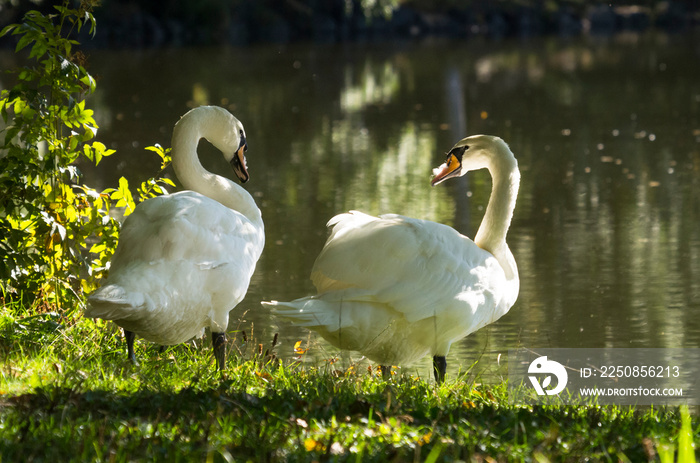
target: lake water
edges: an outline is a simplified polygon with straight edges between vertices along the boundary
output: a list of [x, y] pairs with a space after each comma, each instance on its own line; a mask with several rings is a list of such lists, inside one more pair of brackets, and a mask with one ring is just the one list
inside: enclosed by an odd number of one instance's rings
[[[265, 219], [267, 244], [244, 302], [232, 314], [233, 323], [268, 345], [274, 333], [280, 332], [279, 356], [290, 358], [297, 340], [310, 343], [306, 361], [320, 365], [339, 353], [313, 334], [274, 319], [259, 304], [259, 300], [287, 300], [315, 293], [308, 273], [327, 236], [325, 224], [332, 215], [355, 208], [373, 214], [392, 212], [446, 223], [473, 237], [490, 194], [490, 178], [482, 171], [430, 188], [431, 171], [454, 143], [468, 134], [485, 133], [504, 137], [518, 159], [522, 174], [521, 190], [508, 240], [519, 267], [522, 287], [517, 303], [505, 317], [453, 346], [448, 358], [448, 374], [469, 368], [475, 360], [484, 378], [506, 374], [497, 357], [519, 347], [699, 347], [700, 343], [700, 44], [697, 36], [649, 34], [594, 38], [511, 41], [434, 41], [378, 44], [257, 46], [250, 48], [90, 51], [88, 68], [98, 80], [98, 92], [88, 101], [100, 123], [99, 139], [119, 152], [96, 169], [83, 166], [88, 184], [112, 186], [122, 174], [135, 183], [156, 173], [159, 159], [142, 148], [157, 143], [168, 146], [173, 123], [191, 106], [206, 103], [226, 106], [244, 123], [248, 136], [249, 190], [256, 198]], [[232, 177], [227, 164], [212, 147], [201, 145], [203, 163], [215, 172]], [[401, 371], [428, 376], [428, 360]], [[360, 360], [360, 355], [342, 354], [342, 366]]]

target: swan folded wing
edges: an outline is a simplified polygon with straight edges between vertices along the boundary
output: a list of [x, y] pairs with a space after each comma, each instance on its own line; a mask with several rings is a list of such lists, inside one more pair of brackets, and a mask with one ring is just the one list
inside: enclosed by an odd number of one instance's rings
[[493, 256], [450, 227], [441, 224], [390, 214], [378, 218], [359, 213], [337, 215], [329, 222], [334, 228], [312, 271], [312, 280], [322, 299], [326, 293], [343, 291], [347, 301], [345, 292], [356, 288], [355, 294], [362, 294], [400, 313], [411, 323], [439, 314], [446, 320], [454, 320], [462, 325], [485, 324], [481, 319], [489, 317], [488, 311], [480, 309], [487, 298], [490, 307], [498, 303], [498, 287], [505, 279], [502, 270]]
[[350, 287], [365, 288], [379, 288], [392, 284], [396, 281], [396, 269], [411, 258], [411, 254], [419, 245], [415, 237], [406, 227], [402, 227], [402, 217], [383, 219], [354, 211], [335, 216], [328, 224], [332, 227], [330, 235], [324, 247], [314, 263], [311, 278], [319, 293], [334, 291]]
[[125, 221], [120, 234], [120, 242], [112, 262], [114, 267], [122, 267], [137, 261], [143, 262], [165, 260], [175, 261], [183, 259], [213, 267], [237, 259], [256, 262], [263, 246], [264, 236], [247, 218], [215, 201], [193, 192], [185, 192], [154, 198], [141, 204]]

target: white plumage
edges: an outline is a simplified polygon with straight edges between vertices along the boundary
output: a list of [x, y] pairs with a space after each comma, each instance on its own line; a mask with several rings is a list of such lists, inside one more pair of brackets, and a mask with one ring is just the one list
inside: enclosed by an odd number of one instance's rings
[[211, 141], [234, 166], [234, 170], [242, 183], [248, 180], [244, 152], [247, 148], [243, 125], [224, 109], [216, 107], [199, 107], [185, 114], [175, 126], [172, 143], [173, 166], [182, 184], [191, 190], [150, 199], [140, 204], [123, 224], [117, 249], [111, 262], [110, 273], [103, 286], [88, 297], [87, 317], [111, 320], [124, 329], [130, 357], [134, 362], [133, 334], [161, 345], [178, 344], [200, 335], [207, 326], [211, 329], [216, 359], [219, 369], [224, 368], [224, 333], [228, 325], [229, 313], [245, 296], [253, 272], [264, 245], [264, 228], [260, 212], [250, 194], [232, 181], [206, 171], [199, 163], [196, 150], [198, 141], [203, 137]]
[[359, 352], [386, 368], [391, 365], [413, 363], [429, 353], [433, 355], [437, 381], [443, 381], [446, 367], [445, 357], [452, 343], [493, 322], [508, 312], [518, 296], [519, 282], [515, 261], [505, 241], [516, 200], [520, 177], [515, 158], [501, 138], [479, 135], [463, 139], [452, 148], [445, 163], [435, 171], [433, 185], [453, 176], [463, 175], [468, 171], [487, 167], [493, 178], [492, 194], [475, 242], [446, 225], [392, 214], [375, 217], [355, 211], [335, 216], [328, 223], [331, 233], [312, 270], [311, 278], [319, 294], [289, 302], [266, 302], [279, 316], [315, 331], [336, 347]]

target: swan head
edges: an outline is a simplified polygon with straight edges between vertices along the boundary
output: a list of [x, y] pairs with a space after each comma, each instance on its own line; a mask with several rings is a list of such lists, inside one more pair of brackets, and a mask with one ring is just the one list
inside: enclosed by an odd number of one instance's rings
[[238, 147], [235, 151], [231, 159], [226, 158], [231, 164], [236, 175], [242, 183], [246, 183], [249, 179], [249, 175], [247, 169], [247, 161], [244, 153], [247, 151], [247, 144], [245, 134], [242, 125], [237, 121], [240, 126]]
[[242, 184], [249, 180], [245, 153], [247, 149], [245, 130], [241, 122], [226, 109], [216, 106], [200, 106], [189, 111], [176, 123], [173, 134], [173, 149], [181, 145], [188, 146], [192, 143], [196, 143], [202, 137], [206, 139], [219, 150], [227, 161], [231, 164], [236, 175]]
[[474, 135], [463, 139], [453, 146], [447, 154], [446, 161], [440, 166], [433, 170], [433, 178], [430, 185], [434, 186], [450, 178], [462, 176], [471, 171], [490, 167], [493, 163], [495, 157], [503, 157], [508, 155], [513, 158], [512, 154], [506, 143], [500, 137], [485, 135]]
[[219, 119], [224, 123], [218, 126], [217, 134], [207, 138], [215, 147], [221, 151], [224, 157], [231, 165], [237, 177], [241, 183], [246, 183], [249, 179], [249, 175], [247, 169], [247, 162], [245, 154], [247, 150], [247, 142], [244, 127], [240, 121], [225, 109], [213, 106], [212, 109], [224, 115]]

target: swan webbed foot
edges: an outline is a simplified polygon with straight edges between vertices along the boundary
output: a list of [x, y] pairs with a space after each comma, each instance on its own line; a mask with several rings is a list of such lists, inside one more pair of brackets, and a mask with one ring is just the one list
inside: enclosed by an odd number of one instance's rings
[[437, 384], [441, 384], [444, 382], [446, 371], [447, 364], [445, 356], [441, 356], [435, 355], [433, 358], [433, 363], [436, 382]]
[[212, 332], [212, 342], [214, 354], [216, 360], [217, 366], [218, 371], [224, 371], [225, 367], [225, 360], [226, 354], [225, 350], [226, 344], [226, 338], [225, 333], [221, 332]]
[[128, 359], [135, 365], [139, 365], [135, 355], [134, 349], [135, 333], [124, 329], [124, 336], [126, 341], [127, 347], [127, 353]]

